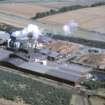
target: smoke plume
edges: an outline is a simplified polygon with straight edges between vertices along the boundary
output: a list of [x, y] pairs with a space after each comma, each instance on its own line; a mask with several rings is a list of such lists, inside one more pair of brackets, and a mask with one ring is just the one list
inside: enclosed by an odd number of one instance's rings
[[38, 26], [36, 25], [30, 24], [22, 30], [20, 31], [16, 31], [12, 33], [12, 36], [16, 37], [18, 39], [24, 39], [29, 37], [27, 36], [31, 33], [32, 34], [32, 38], [36, 40], [40, 37], [38, 36], [42, 34], [41, 33]]
[[68, 23], [63, 26], [63, 30], [66, 34], [70, 34], [77, 29], [79, 25], [78, 24], [78, 23], [73, 20], [70, 20]]

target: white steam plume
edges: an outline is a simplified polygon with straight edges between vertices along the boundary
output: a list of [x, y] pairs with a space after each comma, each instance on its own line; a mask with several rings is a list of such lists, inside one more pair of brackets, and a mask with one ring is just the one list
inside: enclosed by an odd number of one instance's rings
[[77, 29], [79, 25], [78, 24], [78, 23], [73, 20], [70, 21], [66, 24], [63, 26], [63, 30], [66, 34], [70, 34]]
[[41, 33], [38, 26], [37, 25], [29, 24], [27, 27], [20, 31], [16, 31], [12, 33], [12, 37], [13, 36], [19, 39], [19, 38], [22, 39], [28, 38], [28, 34], [31, 33], [32, 34], [32, 38], [36, 40], [40, 37], [38, 36], [42, 34]]

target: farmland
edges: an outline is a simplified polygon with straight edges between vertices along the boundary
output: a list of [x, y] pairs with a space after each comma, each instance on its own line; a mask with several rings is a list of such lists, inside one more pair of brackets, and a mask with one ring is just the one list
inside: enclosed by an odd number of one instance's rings
[[[5, 71], [2, 69], [0, 69], [0, 96], [1, 100], [0, 98], [0, 104], [3, 100], [3, 98], [7, 100], [11, 100], [11, 101], [8, 102], [11, 103], [11, 102], [12, 101], [19, 103], [21, 102], [25, 104], [15, 104], [18, 105], [22, 105], [26, 104], [31, 105], [37, 105], [35, 104], [40, 105], [68, 105], [68, 104], [70, 100], [71, 95], [70, 90], [68, 90], [65, 88], [59, 87], [43, 82], [43, 79], [41, 82], [41, 77], [39, 81], [37, 76], [37, 80], [36, 78], [35, 80], [36, 77], [30, 75], [30, 77], [23, 74], [23, 75], [19, 73], [14, 72], [14, 74], [12, 70], [12, 72]], [[5, 105], [4, 103], [3, 105]], [[9, 104], [11, 105], [13, 104]], [[15, 105], [14, 103], [13, 105]]]
[[89, 5], [100, 2], [104, 2], [104, 0], [53, 0], [53, 2], [44, 2], [46, 3], [42, 2], [44, 3], [40, 2], [38, 3], [42, 6], [53, 8], [59, 8], [64, 6], [68, 6], [79, 5]]
[[56, 2], [57, 3], [62, 3], [60, 2], [65, 3], [66, 2], [72, 5], [75, 4], [73, 5], [80, 4], [84, 4], [82, 5], [86, 4], [90, 4], [98, 2], [102, 2], [105, 0], [24, 0], [26, 1], [22, 0], [1, 0], [2, 3], [9, 3], [7, 2], [11, 3], [9, 2], [14, 3], [52, 3]]
[[57, 9], [62, 7], [65, 6], [81, 5], [89, 5], [100, 2], [104, 2], [104, 0], [94, 0], [90, 1], [78, 0], [80, 1], [76, 0], [52, 0], [54, 1], [50, 0], [42, 0], [44, 1], [38, 0], [33, 1], [35, 0], [25, 0], [27, 1], [21, 0], [3, 0], [1, 1], [0, 2], [0, 12], [7, 13], [19, 16], [21, 16], [29, 18], [35, 16], [36, 13], [43, 12], [47, 11], [51, 9]]
[[[105, 6], [99, 6], [101, 7], [88, 8], [77, 10], [69, 12], [67, 12], [51, 16], [46, 17], [38, 20], [41, 22], [43, 22], [49, 24], [54, 24], [54, 23], [56, 24], [63, 25], [68, 22], [68, 21], [73, 19], [74, 20], [78, 23], [80, 24], [78, 25], [82, 28], [92, 31], [100, 32], [101, 33], [105, 33], [105, 19], [104, 21], [105, 15], [105, 11], [104, 13], [105, 9]], [[60, 20], [59, 18], [60, 16]]]
[[16, 15], [19, 16], [21, 16], [29, 18], [33, 16], [38, 12], [41, 12], [49, 10], [49, 8], [39, 6], [35, 4], [23, 4], [19, 3], [15, 4], [14, 3], [10, 4], [9, 3], [7, 4], [0, 4], [0, 12], [3, 12]]
[[[63, 25], [73, 19], [74, 20], [79, 24], [79, 28], [73, 33], [69, 35], [74, 36], [69, 38], [72, 43], [73, 41], [81, 44], [87, 43], [86, 45], [103, 48], [105, 48], [105, 6], [96, 7], [92, 8], [85, 8], [73, 11], [71, 11], [54, 15], [49, 16], [39, 19], [33, 20], [30, 18], [38, 14], [36, 13], [50, 11], [48, 10], [53, 9], [55, 10], [60, 8], [64, 6], [81, 5], [90, 5], [93, 3], [99, 2], [101, 1], [105, 1], [105, 0], [3, 0], [1, 1], [0, 2], [0, 24], [6, 23], [6, 24], [22, 28], [28, 25], [29, 24], [33, 24], [38, 25], [42, 32], [49, 33], [60, 34], [59, 36], [62, 37], [61, 35], [66, 35], [62, 29]], [[48, 79], [48, 80], [43, 77], [41, 77], [26, 73], [26, 74], [20, 71], [18, 71], [12, 70], [8, 68], [8, 70], [3, 70], [0, 66], [0, 105], [69, 105], [69, 104], [71, 100], [72, 93], [71, 88], [67, 85], [69, 89], [65, 88], [65, 85], [61, 83], [53, 81]], [[58, 50], [62, 48], [63, 51], [66, 51], [63, 49], [67, 47], [66, 46], [62, 46], [65, 45], [61, 43], [59, 44], [58, 42], [58, 45], [62, 45], [59, 49], [56, 43], [53, 44], [47, 47], [51, 48], [57, 51]], [[9, 30], [8, 26], [8, 27], [4, 26], [4, 32], [5, 30], [10, 33], [16, 30], [11, 29]], [[90, 100], [92, 101], [92, 105], [94, 105], [94, 101], [98, 99], [94, 97]], [[100, 60], [99, 64], [100, 63], [105, 60], [102, 55], [102, 57], [101, 58], [96, 61]], [[99, 105], [105, 104], [104, 100], [101, 101], [96, 105], [101, 104]], [[91, 40], [95, 40], [93, 42], [89, 41]], [[81, 40], [83, 39], [89, 39], [87, 40]], [[47, 84], [47, 81], [51, 81], [49, 82]], [[69, 45], [68, 43], [69, 47], [72, 47]], [[95, 33], [98, 32], [100, 33]]]

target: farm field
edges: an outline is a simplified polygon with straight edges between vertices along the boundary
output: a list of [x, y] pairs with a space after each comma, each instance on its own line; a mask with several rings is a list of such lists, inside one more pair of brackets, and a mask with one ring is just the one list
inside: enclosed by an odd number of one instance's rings
[[[28, 75], [21, 72], [12, 71], [11, 69], [6, 69], [9, 71], [4, 70], [5, 68], [2, 69], [0, 68], [0, 100], [0, 105], [68, 105], [69, 102], [71, 97], [71, 90], [66, 88], [62, 86], [62, 87], [57, 85], [50, 81], [52, 83], [47, 83], [47, 81], [46, 81], [40, 77], [39, 76], [40, 80], [34, 76], [28, 74]], [[15, 102], [17, 103], [19, 104], [15, 104]], [[8, 104], [5, 103], [9, 102], [8, 103]]]
[[[89, 5], [100, 2], [105, 2], [105, 0], [53, 0], [53, 3], [52, 1], [48, 2], [39, 2], [39, 5], [46, 7], [55, 8], [53, 9], [58, 8], [65, 6], [69, 6], [78, 5]], [[37, 1], [37, 3], [38, 3], [38, 2]]]
[[74, 20], [78, 23], [79, 23], [79, 25], [80, 27], [85, 29], [87, 30], [94, 31], [102, 33], [105, 33], [105, 6], [98, 6], [100, 7], [88, 8], [82, 9], [69, 12], [61, 13], [62, 14], [58, 14], [51, 16], [47, 16], [49, 17], [42, 18], [37, 21], [42, 22], [46, 24], [51, 24], [49, 25], [54, 24], [58, 24], [62, 26], [66, 23], [73, 19]]
[[102, 1], [101, 2], [105, 1], [105, 0], [4, 0], [0, 1], [2, 3], [9, 3], [7, 2], [11, 3], [9, 2], [14, 3], [46, 3], [59, 2], [57, 3], [61, 2], [65, 3], [63, 2], [68, 2], [73, 5], [74, 4], [84, 4], [82, 5], [86, 4], [90, 4], [98, 2]]
[[41, 5], [38, 5], [30, 3], [25, 4], [23, 3], [14, 3], [16, 4], [12, 3], [6, 3], [4, 4], [0, 4], [0, 12], [8, 13], [11, 14], [19, 16], [23, 16], [24, 17], [29, 18], [35, 15], [36, 13], [46, 11], [50, 9], [50, 8], [39, 6]]
[[[63, 35], [65, 35], [64, 31], [63, 31], [61, 23], [60, 25], [54, 24], [56, 23], [50, 24], [44, 24], [44, 22], [40, 22], [39, 20], [39, 23], [37, 19], [36, 21], [34, 20], [30, 20], [28, 19], [15, 16], [8, 15], [6, 14], [0, 13], [0, 23], [7, 23], [5, 24], [11, 25], [17, 27], [25, 27], [29, 24], [33, 24], [38, 25], [41, 30], [45, 32], [53, 32], [51, 33], [58, 34], [56, 33]], [[105, 35], [103, 34], [96, 33], [87, 31], [88, 30], [85, 30], [81, 29], [83, 30], [79, 29], [75, 32], [74, 32], [70, 35], [69, 36], [77, 37], [90, 40], [94, 40], [103, 41], [104, 43], [105, 39]]]
[[[46, 32], [52, 32], [56, 34], [57, 33], [64, 35], [65, 34], [62, 28], [64, 24], [70, 20], [71, 19], [75, 19], [79, 24], [81, 28], [85, 28], [87, 30], [80, 29], [79, 29], [70, 36], [78, 37], [91, 40], [92, 39], [94, 40], [105, 41], [105, 35], [102, 35], [98, 33], [96, 33], [88, 31], [88, 30], [95, 31], [103, 33], [105, 32], [104, 27], [104, 20], [102, 20], [102, 17], [104, 17], [104, 6], [100, 7], [95, 7], [100, 9], [93, 10], [93, 12], [91, 10], [94, 8], [84, 9], [78, 10], [64, 13], [51, 16], [48, 16], [48, 17], [36, 20], [34, 20], [28, 19], [34, 15], [35, 17], [35, 13], [39, 12], [41, 7], [42, 8], [44, 8], [42, 11], [45, 9], [45, 10], [49, 10], [51, 8], [59, 8], [59, 6], [58, 4], [62, 4], [61, 5], [64, 3], [64, 5], [68, 5], [68, 4], [72, 5], [72, 1], [73, 2], [77, 3], [77, 4], [81, 2], [92, 3], [101, 1], [105, 1], [103, 0], [92, 0], [90, 1], [78, 0], [78, 3], [77, 1], [77, 0], [42, 0], [25, 0], [27, 1], [21, 0], [5, 0], [5, 2], [4, 4], [1, 0], [0, 3], [0, 7], [4, 8], [4, 11], [0, 9], [1, 13], [0, 11], [0, 23], [5, 23], [18, 27], [24, 27], [28, 25], [29, 24], [35, 24], [39, 26], [40, 28]], [[19, 7], [19, 4], [23, 9], [22, 4], [23, 6], [25, 5], [26, 10], [24, 11], [20, 11], [22, 10], [19, 8], [17, 8], [17, 10], [11, 8], [10, 5], [12, 5], [13, 4], [18, 5], [18, 7]], [[29, 8], [31, 10], [30, 7], [35, 8], [39, 8], [36, 12], [32, 10], [32, 11], [25, 11]], [[11, 12], [10, 11], [8, 12], [9, 9], [6, 9], [6, 8], [10, 8]], [[5, 5], [8, 5], [8, 7], [5, 6]], [[16, 7], [14, 6], [13, 6], [14, 8]], [[94, 13], [95, 10], [96, 13]], [[18, 11], [17, 13], [15, 12]], [[57, 4], [55, 3], [59, 3]], [[59, 18], [60, 16], [60, 20]], [[100, 22], [101, 20], [101, 24]], [[101, 35], [101, 37], [99, 36]], [[7, 1], [9, 2], [6, 2]], [[97, 17], [99, 18], [96, 18]]]
[[3, 10], [5, 12], [10, 12], [14, 14], [21, 15], [29, 16], [30, 17], [34, 15], [38, 12], [42, 12], [52, 8], [55, 9], [65, 6], [80, 5], [89, 5], [100, 2], [105, 2], [105, 0], [87, 0], [89, 1], [85, 0], [24, 0], [26, 1], [22, 0], [4, 0], [0, 1], [0, 8], [1, 12]]

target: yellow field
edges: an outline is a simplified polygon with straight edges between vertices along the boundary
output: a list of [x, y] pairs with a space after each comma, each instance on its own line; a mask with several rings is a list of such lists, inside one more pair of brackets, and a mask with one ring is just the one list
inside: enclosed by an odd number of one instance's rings
[[8, 3], [6, 4], [0, 4], [0, 12], [8, 13], [13, 14], [18, 16], [22, 16], [27, 17], [29, 18], [34, 16], [36, 13], [45, 11], [49, 10], [49, 8], [40, 6], [41, 5], [37, 5], [34, 3], [35, 4], [29, 3], [31, 4], [26, 3], [28, 4], [22, 3], [17, 3], [13, 4], [15, 3], [9, 3], [11, 4]]
[[99, 6], [101, 7], [88, 8], [77, 10], [69, 12], [59, 14], [51, 16], [50, 16], [43, 18], [39, 19], [39, 21], [44, 23], [51, 24], [56, 24], [63, 25], [69, 21], [73, 19], [74, 20], [79, 23], [80, 27], [88, 30], [95, 31], [103, 33], [105, 33], [105, 6]]

